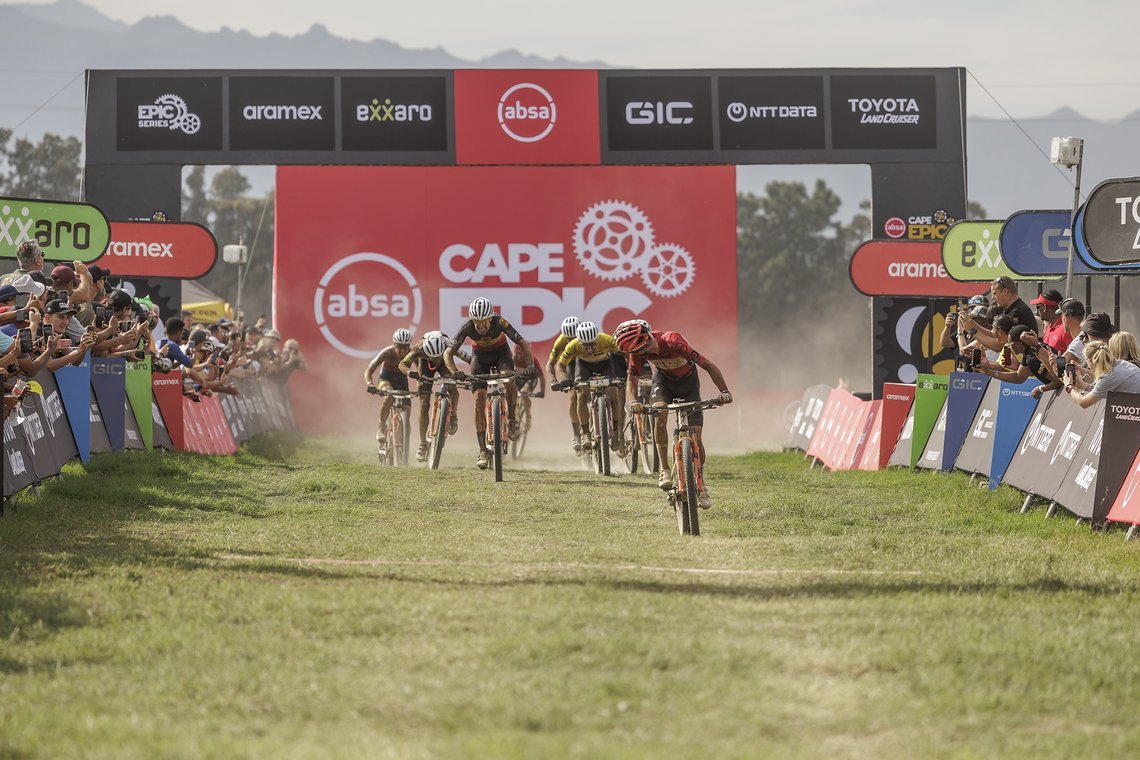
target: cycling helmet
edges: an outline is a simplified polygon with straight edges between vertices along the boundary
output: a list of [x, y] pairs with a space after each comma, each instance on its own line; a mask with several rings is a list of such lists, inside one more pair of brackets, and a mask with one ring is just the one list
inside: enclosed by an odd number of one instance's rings
[[489, 319], [493, 317], [494, 313], [492, 303], [486, 298], [480, 297], [472, 301], [469, 308], [469, 317], [472, 319]]
[[596, 325], [588, 321], [578, 323], [576, 331], [577, 339], [582, 343], [594, 343], [598, 340], [599, 331]]
[[411, 332], [405, 328], [399, 328], [393, 334], [392, 339], [394, 344], [399, 345], [408, 345], [411, 341]]
[[561, 328], [561, 334], [568, 338], [574, 338], [576, 335], [576, 330], [580, 320], [575, 316], [568, 316], [562, 321]]
[[650, 325], [643, 320], [629, 320], [619, 325], [614, 334], [618, 349], [625, 353], [629, 353], [638, 350], [648, 344], [651, 340]]
[[446, 343], [441, 333], [435, 332], [425, 336], [422, 342], [421, 349], [426, 356], [431, 359], [438, 359], [443, 355], [446, 345]]

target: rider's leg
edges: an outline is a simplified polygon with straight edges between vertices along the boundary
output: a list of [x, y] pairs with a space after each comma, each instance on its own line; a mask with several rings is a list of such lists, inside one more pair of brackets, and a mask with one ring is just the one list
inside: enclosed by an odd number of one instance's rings
[[377, 439], [381, 444], [387, 436], [388, 421], [391, 409], [394, 402], [394, 398], [390, 396], [385, 396], [382, 402], [380, 412], [378, 424]]
[[607, 395], [610, 397], [613, 410], [613, 419], [615, 434], [618, 440], [622, 440], [625, 427], [625, 411], [619, 386], [607, 388]]
[[576, 389], [569, 391], [569, 413], [573, 434], [576, 440], [581, 436], [581, 426], [579, 414], [579, 406], [578, 391]]
[[693, 425], [690, 429], [697, 445], [697, 451], [699, 459], [698, 469], [696, 473], [698, 480], [703, 481], [703, 469], [706, 457], [702, 434], [703, 426]]
[[430, 413], [431, 396], [426, 394], [420, 394], [419, 399], [419, 428], [421, 445], [427, 445], [427, 436]]
[[[667, 428], [667, 416], [662, 413], [655, 416], [654, 437], [656, 443], [661, 469], [663, 471], [669, 471], [672, 467], [673, 460], [670, 454], [670, 449], [669, 434]], [[665, 406], [665, 402], [654, 402], [653, 407], [661, 407]]]
[[476, 438], [478, 444], [481, 449], [486, 446], [486, 410], [487, 392], [485, 388], [474, 391], [475, 427]]

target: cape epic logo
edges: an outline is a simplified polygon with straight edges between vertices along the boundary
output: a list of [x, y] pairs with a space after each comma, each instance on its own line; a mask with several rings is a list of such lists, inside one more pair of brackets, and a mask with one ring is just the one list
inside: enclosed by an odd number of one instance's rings
[[557, 108], [553, 98], [545, 88], [533, 83], [519, 83], [507, 89], [500, 98], [497, 109], [498, 122], [505, 133], [511, 138], [519, 142], [530, 143], [539, 141], [549, 135], [554, 128], [557, 117]]
[[948, 229], [956, 220], [950, 216], [945, 210], [939, 209], [928, 215], [913, 215], [904, 219], [900, 217], [891, 217], [884, 222], [884, 234], [893, 239], [899, 239], [904, 237], [909, 240], [940, 240], [944, 238]]

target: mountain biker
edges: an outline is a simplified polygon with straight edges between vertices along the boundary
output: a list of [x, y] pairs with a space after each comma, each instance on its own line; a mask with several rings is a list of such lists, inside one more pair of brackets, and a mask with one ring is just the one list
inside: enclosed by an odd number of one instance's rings
[[[439, 330], [426, 333], [411, 349], [398, 365], [398, 369], [408, 377], [417, 380], [417, 392], [419, 400], [419, 422], [420, 444], [416, 456], [418, 462], [426, 461], [428, 453], [427, 430], [430, 417], [430, 408], [433, 379], [452, 376], [443, 360], [443, 354], [450, 339]], [[457, 432], [458, 420], [458, 387], [452, 384], [448, 389], [452, 410], [449, 425], [448, 434], [453, 435]], [[470, 362], [471, 356], [461, 351], [456, 354], [465, 361]]]
[[[568, 343], [559, 360], [557, 369], [565, 381], [572, 384], [585, 382], [594, 376], [603, 376], [612, 379], [624, 379], [624, 374], [620, 375], [613, 355], [620, 353], [613, 337], [600, 331], [594, 323], [586, 321], [577, 325], [575, 338]], [[619, 388], [613, 385], [605, 389], [614, 410], [614, 437], [610, 446], [624, 456], [624, 409]], [[588, 427], [590, 417], [588, 391], [578, 393], [578, 415], [580, 420], [586, 420], [581, 433], [581, 447], [591, 448], [591, 439]], [[572, 363], [575, 369], [570, 369]]]
[[[520, 392], [519, 412], [525, 411], [528, 422], [524, 432], [528, 432], [533, 421], [532, 410], [532, 398], [544, 398], [547, 383], [545, 374], [541, 366], [535, 365], [535, 372], [531, 377], [520, 384], [518, 388]], [[525, 357], [521, 346], [516, 344], [513, 349], [512, 356], [516, 366], [520, 364], [525, 364]]]
[[[382, 349], [369, 364], [365, 372], [366, 388], [369, 393], [382, 393], [389, 388], [398, 391], [408, 392], [409, 388], [406, 375], [399, 370], [399, 363], [411, 350], [411, 332], [404, 327], [394, 331], [392, 338], [393, 344]], [[389, 414], [394, 401], [393, 397], [385, 395], [381, 407], [377, 431], [378, 456], [381, 461], [386, 457], [387, 427]], [[379, 383], [374, 383], [374, 375], [379, 368]]]
[[[653, 331], [645, 320], [631, 320], [620, 325], [614, 335], [618, 349], [630, 355], [627, 385], [629, 397], [636, 399], [638, 376], [652, 364], [654, 371], [651, 398], [653, 407], [663, 407], [677, 399], [688, 401], [701, 401], [699, 376], [696, 370], [698, 366], [706, 371], [720, 392], [720, 401], [725, 404], [732, 403], [732, 397], [719, 367], [694, 349], [680, 333], [671, 331]], [[657, 424], [655, 438], [662, 469], [659, 478], [659, 486], [667, 491], [672, 485], [672, 474], [669, 470], [669, 441], [666, 425]], [[703, 410], [698, 410], [689, 415], [690, 428], [697, 443], [701, 469], [698, 477], [703, 484], [703, 468], [706, 457], [702, 434]], [[713, 505], [706, 485], [702, 485], [698, 498], [698, 506], [707, 509]], [[643, 405], [635, 400], [631, 405], [631, 411], [640, 411]]]
[[[546, 367], [546, 372], [557, 383], [556, 365], [566, 347], [576, 336], [576, 330], [579, 323], [578, 316], [566, 316], [561, 324], [560, 333], [554, 343], [550, 353]], [[578, 400], [579, 394], [577, 388], [571, 387], [568, 393], [570, 397], [569, 413], [572, 429], [572, 447], [577, 454], [581, 451], [581, 421], [579, 417]], [[574, 375], [574, 369], [572, 365], [570, 374]]]
[[[469, 338], [473, 344], [471, 371], [473, 375], [509, 372], [516, 368], [507, 340], [522, 347], [526, 365], [515, 377], [520, 380], [529, 378], [534, 372], [533, 358], [529, 344], [506, 319], [495, 313], [491, 303], [486, 297], [478, 297], [470, 304], [468, 317], [444, 353], [445, 364], [456, 379], [465, 379], [466, 375], [454, 366], [454, 355]], [[482, 470], [490, 466], [490, 459], [486, 447], [486, 407], [487, 387], [483, 382], [472, 381], [475, 404], [475, 425], [479, 452], [476, 463]], [[519, 434], [516, 415], [517, 391], [513, 380], [505, 384], [507, 405], [508, 437], [513, 441]]]

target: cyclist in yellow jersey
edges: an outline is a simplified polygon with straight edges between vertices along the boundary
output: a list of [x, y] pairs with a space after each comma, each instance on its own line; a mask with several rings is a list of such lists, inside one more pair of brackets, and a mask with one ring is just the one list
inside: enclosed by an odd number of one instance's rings
[[[568, 343], [559, 359], [557, 368], [562, 378], [573, 384], [586, 381], [591, 377], [600, 375], [613, 379], [624, 379], [624, 371], [619, 372], [619, 367], [615, 360], [620, 353], [613, 337], [600, 331], [592, 322], [580, 322], [576, 329], [576, 337]], [[625, 419], [624, 405], [619, 387], [613, 386], [606, 390], [613, 406], [615, 435], [611, 446], [623, 455], [625, 444], [623, 435]], [[589, 447], [590, 439], [587, 427], [590, 417], [588, 392], [579, 392], [578, 411], [579, 420], [583, 420], [581, 443], [582, 447]]]
[[[546, 367], [547, 374], [555, 383], [558, 379], [555, 367], [567, 345], [576, 337], [576, 330], [580, 320], [575, 316], [568, 316], [562, 321], [560, 332], [551, 350]], [[578, 392], [576, 388], [571, 388], [568, 394], [570, 396], [569, 413], [572, 429], [572, 447], [577, 454], [581, 451], [581, 421], [579, 417]]]

